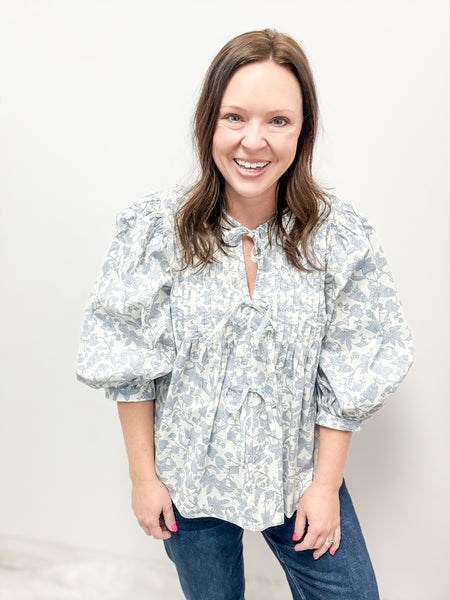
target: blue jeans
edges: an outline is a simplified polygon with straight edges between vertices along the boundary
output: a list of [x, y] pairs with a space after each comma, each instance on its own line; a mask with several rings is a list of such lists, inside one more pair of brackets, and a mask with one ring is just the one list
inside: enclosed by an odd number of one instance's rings
[[[293, 536], [296, 514], [289, 518], [285, 517], [284, 524], [267, 528], [261, 533], [285, 572], [294, 600], [379, 600], [375, 576], [356, 514], [344, 482], [340, 490], [341, 528], [342, 536], [340, 546], [334, 557], [327, 552], [317, 560], [313, 559], [312, 550], [295, 552]], [[182, 517], [174, 505], [178, 532], [172, 535], [170, 539], [164, 541], [166, 551], [170, 559], [175, 563], [182, 588], [187, 600], [244, 600], [245, 585], [242, 541], [243, 529], [226, 521], [210, 517], [189, 519]]]

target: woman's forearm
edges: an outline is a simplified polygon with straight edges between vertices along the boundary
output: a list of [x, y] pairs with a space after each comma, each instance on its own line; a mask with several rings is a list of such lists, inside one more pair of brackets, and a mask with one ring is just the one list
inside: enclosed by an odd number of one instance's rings
[[132, 507], [138, 521], [146, 533], [158, 539], [169, 539], [172, 532], [177, 531], [171, 498], [166, 487], [158, 478], [155, 471], [154, 456], [154, 401], [141, 401], [139, 402], [118, 402], [118, 409], [128, 457], [130, 475], [132, 482]]
[[328, 488], [338, 490], [342, 483], [345, 463], [352, 433], [351, 431], [344, 431], [332, 429], [327, 427], [319, 426], [319, 443], [318, 458], [316, 470], [314, 477], [314, 482]]
[[128, 458], [130, 478], [133, 482], [154, 480], [156, 476], [154, 460], [154, 401], [142, 401], [138, 402], [117, 402], [118, 410]]

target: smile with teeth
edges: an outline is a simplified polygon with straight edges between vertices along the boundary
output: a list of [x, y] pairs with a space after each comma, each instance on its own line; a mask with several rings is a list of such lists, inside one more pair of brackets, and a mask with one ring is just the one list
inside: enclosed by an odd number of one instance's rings
[[270, 161], [262, 162], [258, 162], [252, 163], [238, 159], [234, 159], [237, 164], [242, 167], [248, 169], [254, 169], [263, 168], [268, 165]]

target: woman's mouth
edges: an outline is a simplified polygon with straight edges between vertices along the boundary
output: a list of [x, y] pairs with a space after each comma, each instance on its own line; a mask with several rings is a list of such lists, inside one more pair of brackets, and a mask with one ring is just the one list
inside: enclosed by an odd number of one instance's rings
[[235, 163], [238, 167], [239, 172], [246, 175], [256, 175], [261, 174], [270, 163], [270, 161], [264, 161], [254, 162], [246, 161], [238, 159], [234, 159]]

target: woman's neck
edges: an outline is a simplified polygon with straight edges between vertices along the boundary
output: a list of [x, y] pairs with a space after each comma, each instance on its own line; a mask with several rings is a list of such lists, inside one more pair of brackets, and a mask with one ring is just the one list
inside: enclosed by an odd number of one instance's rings
[[276, 200], [274, 197], [265, 199], [247, 199], [245, 198], [239, 199], [227, 196], [225, 202], [225, 207], [227, 214], [249, 229], [255, 229], [260, 225], [270, 220], [276, 212]]

